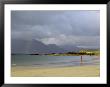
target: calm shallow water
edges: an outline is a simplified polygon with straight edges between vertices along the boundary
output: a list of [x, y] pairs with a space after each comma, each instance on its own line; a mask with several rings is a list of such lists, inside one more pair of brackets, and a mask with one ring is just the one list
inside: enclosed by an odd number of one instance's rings
[[80, 61], [81, 56], [53, 56], [41, 55], [43, 56], [39, 55], [12, 55], [11, 58], [11, 66], [26, 66], [39, 68], [40, 67], [52, 67], [67, 66], [73, 66], [88, 65], [94, 65], [99, 64], [100, 58], [99, 58], [96, 56], [82, 56], [83, 60], [82, 65]]

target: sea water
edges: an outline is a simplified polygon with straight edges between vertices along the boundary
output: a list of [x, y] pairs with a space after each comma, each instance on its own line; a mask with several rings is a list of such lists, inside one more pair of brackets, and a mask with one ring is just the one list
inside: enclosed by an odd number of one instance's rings
[[82, 63], [81, 60], [81, 56], [54, 56], [40, 55], [11, 55], [11, 66], [19, 66], [34, 67], [38, 68], [45, 67], [58, 67], [69, 66], [73, 66], [88, 65], [95, 65], [101, 63], [99, 62], [100, 60], [101, 59], [96, 56], [82, 56]]

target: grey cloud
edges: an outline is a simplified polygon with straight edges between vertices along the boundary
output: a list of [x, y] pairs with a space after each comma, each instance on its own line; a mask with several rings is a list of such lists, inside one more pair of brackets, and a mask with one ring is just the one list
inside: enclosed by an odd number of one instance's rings
[[99, 48], [99, 44], [100, 40], [99, 36], [87, 36], [89, 37], [83, 36], [78, 36], [70, 35], [66, 36], [62, 34], [60, 35], [55, 37], [45, 38], [44, 38], [40, 40], [46, 44], [51, 44], [64, 45], [69, 45], [67, 44], [71, 45], [84, 46], [98, 46]]
[[52, 43], [58, 44], [59, 45], [70, 44], [74, 44], [80, 46], [84, 46], [89, 44], [89, 46], [96, 45], [100, 45], [100, 12], [98, 11], [12, 11], [11, 14], [11, 20], [12, 38], [18, 39], [16, 38], [27, 39], [36, 39], [41, 41], [47, 44]]

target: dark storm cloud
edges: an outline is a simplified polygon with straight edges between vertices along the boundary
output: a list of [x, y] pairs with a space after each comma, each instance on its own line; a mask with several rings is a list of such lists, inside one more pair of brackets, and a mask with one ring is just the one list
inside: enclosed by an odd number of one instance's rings
[[52, 43], [59, 45], [72, 44], [80, 46], [88, 46], [86, 45], [95, 46], [99, 46], [100, 36], [99, 37], [100, 33], [100, 12], [98, 11], [12, 11], [11, 14], [12, 32], [12, 38], [18, 39], [16, 38], [27, 39], [36, 39], [42, 41], [43, 43], [50, 44], [54, 44]]

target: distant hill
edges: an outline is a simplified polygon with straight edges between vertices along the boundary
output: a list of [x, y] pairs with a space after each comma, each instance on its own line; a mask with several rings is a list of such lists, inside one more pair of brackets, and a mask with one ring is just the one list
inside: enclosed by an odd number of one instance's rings
[[20, 54], [24, 53], [25, 55], [27, 52], [27, 48], [28, 50], [27, 45], [29, 44], [27, 40], [20, 40], [12, 39], [11, 42], [11, 53], [16, 54], [16, 53]]
[[48, 46], [47, 44], [49, 51], [48, 49], [49, 53], [61, 53], [68, 52], [66, 50], [60, 47], [55, 44], [49, 44]]
[[101, 49], [99, 48], [78, 48], [81, 50], [92, 51], [99, 51]]
[[41, 42], [37, 40], [16, 40], [12, 39], [11, 44], [11, 50], [12, 54], [37, 54], [38, 53], [39, 54], [46, 53], [44, 54], [49, 53], [62, 53], [67, 52], [65, 50], [61, 48], [54, 44], [52, 44], [46, 45]]
[[80, 50], [81, 49], [76, 46], [72, 45], [65, 45], [60, 47], [62, 48], [69, 52], [79, 52]]
[[84, 48], [80, 48], [76, 46], [73, 45], [72, 47], [72, 45], [58, 46], [55, 44], [49, 44], [47, 45], [37, 40], [31, 39], [33, 40], [24, 40], [18, 39], [20, 40], [12, 39], [11, 42], [11, 53], [14, 54], [43, 54], [54, 53], [58, 53], [73, 52], [79, 52], [81, 50], [98, 50], [96, 49]]

